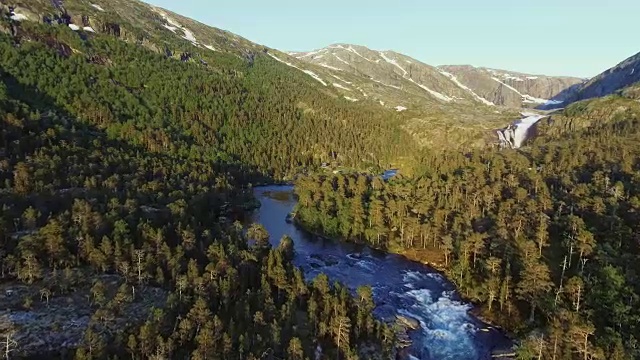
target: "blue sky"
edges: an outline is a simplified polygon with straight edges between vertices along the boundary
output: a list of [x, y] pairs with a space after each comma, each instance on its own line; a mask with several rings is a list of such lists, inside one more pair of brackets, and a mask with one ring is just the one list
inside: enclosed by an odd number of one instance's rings
[[591, 77], [640, 51], [637, 26], [640, 13], [640, 0], [597, 1], [591, 0], [394, 0], [323, 0], [317, 1], [293, 0], [145, 0], [151, 3], [205, 23], [237, 34], [257, 43], [284, 51], [303, 51], [321, 48], [333, 43], [352, 43], [380, 50], [395, 50], [432, 65], [451, 64], [470, 64], [538, 74]]

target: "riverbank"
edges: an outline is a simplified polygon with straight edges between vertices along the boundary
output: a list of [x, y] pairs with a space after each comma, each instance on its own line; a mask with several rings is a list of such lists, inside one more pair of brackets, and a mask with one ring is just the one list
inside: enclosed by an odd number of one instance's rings
[[[387, 253], [402, 256], [411, 261], [417, 262], [431, 268], [454, 285], [456, 283], [450, 278], [445, 265], [441, 256], [434, 251], [419, 249], [411, 249], [391, 248], [386, 251]], [[516, 339], [517, 335], [506, 328], [492, 317], [487, 315], [485, 305], [466, 295], [457, 289], [459, 297], [465, 302], [473, 305], [472, 309], [469, 312], [480, 321], [505, 334], [511, 339]]]
[[[297, 226], [289, 214], [297, 211], [298, 200], [292, 186], [267, 186], [254, 189], [254, 193], [263, 205], [252, 214], [251, 222], [263, 224], [269, 234], [272, 246], [277, 246], [281, 238], [286, 235], [291, 237], [295, 242], [294, 264], [303, 270], [306, 279], [312, 279], [321, 274], [328, 276], [330, 282], [338, 282], [353, 291], [362, 286], [371, 288], [376, 306], [373, 311], [377, 318], [387, 322], [395, 322], [399, 314], [419, 321], [420, 328], [409, 333], [411, 344], [406, 350], [414, 359], [431, 360], [490, 360], [497, 350], [510, 349], [513, 343], [505, 334], [482, 322], [471, 313], [471, 303], [462, 300], [455, 290], [455, 286], [433, 268], [416, 261], [410, 261], [407, 257], [377, 250], [362, 243], [333, 240], [319, 232], [305, 231], [303, 226]], [[303, 213], [297, 213], [298, 220], [302, 219]], [[335, 238], [340, 238], [338, 233]]]
[[[317, 239], [325, 240], [340, 243], [351, 243], [357, 245], [361, 245], [386, 254], [397, 255], [411, 262], [420, 264], [428, 267], [441, 276], [454, 287], [454, 283], [448, 275], [446, 269], [444, 262], [444, 255], [436, 251], [425, 249], [403, 249], [399, 247], [395, 247], [384, 249], [377, 248], [361, 243], [350, 241], [346, 241], [342, 239], [330, 236], [322, 232], [310, 228], [300, 219], [294, 213], [290, 213], [287, 217], [287, 221]], [[513, 349], [513, 342], [516, 337], [515, 335], [484, 314], [484, 304], [479, 303], [462, 293], [456, 290], [457, 296], [464, 303], [472, 305], [471, 309], [467, 311], [472, 317], [476, 319], [479, 331], [477, 335], [481, 337], [490, 337], [497, 332], [510, 339], [511, 345], [497, 346], [492, 349], [492, 356], [497, 356], [504, 359], [512, 358], [515, 354]]]

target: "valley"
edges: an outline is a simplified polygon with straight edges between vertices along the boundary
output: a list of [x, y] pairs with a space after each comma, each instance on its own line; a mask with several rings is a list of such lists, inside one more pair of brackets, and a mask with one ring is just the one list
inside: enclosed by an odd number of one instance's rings
[[591, 79], [525, 73], [470, 65], [431, 65], [399, 52], [340, 42], [305, 53], [272, 48], [159, 7], [135, 0], [0, 0], [0, 341], [6, 358], [121, 359], [354, 359], [485, 360], [496, 356], [521, 359], [638, 359], [640, 288], [638, 277], [640, 193], [640, 58], [636, 54]]

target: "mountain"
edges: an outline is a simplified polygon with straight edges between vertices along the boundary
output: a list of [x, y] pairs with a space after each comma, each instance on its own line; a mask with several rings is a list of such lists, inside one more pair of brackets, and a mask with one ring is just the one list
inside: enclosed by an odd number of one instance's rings
[[[76, 32], [81, 39], [107, 35], [173, 60], [197, 64], [222, 74], [231, 72], [239, 78], [246, 74], [246, 67], [268, 62], [277, 63], [278, 72], [286, 75], [283, 81], [290, 77], [302, 83], [293, 97], [305, 96], [307, 100], [295, 102], [306, 117], [321, 116], [317, 111], [337, 122], [334, 109], [347, 107], [368, 117], [370, 112], [375, 112], [377, 118], [385, 118], [389, 126], [410, 134], [419, 145], [438, 148], [449, 147], [477, 147], [486, 144], [484, 137], [486, 130], [501, 126], [515, 117], [512, 111], [482, 104], [486, 103], [458, 85], [435, 68], [398, 54], [385, 52], [387, 60], [378, 52], [359, 51], [360, 47], [337, 45], [335, 51], [346, 51], [344, 58], [361, 67], [374, 64], [379, 67], [379, 73], [370, 70], [366, 76], [355, 70], [343, 71], [338, 67], [346, 65], [335, 58], [335, 62], [314, 64], [301, 56], [296, 57], [249, 41], [226, 31], [207, 26], [169, 11], [140, 2], [126, 0], [86, 2], [75, 0], [58, 1], [36, 0], [27, 2], [19, 2], [11, 9], [4, 5], [5, 11], [15, 24], [6, 26], [3, 31], [9, 35], [21, 30], [16, 24], [38, 23], [66, 27]], [[320, 163], [330, 161], [322, 155], [332, 153], [323, 146], [312, 154]], [[309, 100], [317, 96], [333, 104], [316, 109]], [[58, 51], [65, 53], [72, 52], [73, 45], [63, 44]], [[94, 57], [93, 61], [108, 63], [108, 55], [102, 59]]]
[[165, 52], [174, 56], [178, 39], [203, 50], [228, 52], [240, 55], [263, 49], [260, 46], [230, 32], [208, 26], [170, 11], [141, 2], [128, 0], [104, 0], [88, 1], [66, 0], [31, 0], [10, 2], [0, 4], [13, 20], [65, 25], [73, 30], [88, 33], [97, 33], [108, 34], [125, 41], [132, 42], [156, 52]]
[[365, 102], [370, 106], [380, 106], [397, 112], [407, 120], [403, 128], [417, 139], [420, 145], [433, 148], [461, 147], [465, 148], [483, 146], [487, 144], [487, 131], [503, 126], [517, 116], [517, 112], [512, 109], [495, 106], [439, 69], [402, 54], [391, 51], [375, 51], [362, 46], [347, 44], [334, 44], [325, 48], [308, 52], [290, 52], [291, 62], [302, 68], [310, 68], [325, 79], [334, 79], [328, 82], [351, 101]]
[[640, 81], [617, 91], [615, 94], [578, 101], [570, 104], [565, 108], [554, 111], [522, 112], [523, 118], [515, 121], [504, 128], [496, 130], [497, 136], [497, 143], [503, 148], [509, 148], [516, 149], [539, 138], [562, 138], [586, 129], [595, 128], [602, 128], [623, 120], [632, 121], [640, 119]]
[[[314, 168], [328, 162], [346, 166], [363, 167], [365, 163], [376, 166], [390, 163], [410, 150], [414, 142], [402, 127], [404, 120], [393, 110], [367, 106], [344, 99], [339, 91], [312, 70], [291, 64], [287, 55], [250, 42], [226, 31], [212, 28], [168, 11], [141, 2], [128, 0], [87, 2], [77, 0], [53, 1], [38, 0], [20, 3], [14, 7], [5, 6], [0, 27], [6, 49], [1, 65], [8, 74], [22, 82], [31, 83], [33, 78], [40, 78], [41, 91], [74, 115], [80, 116], [106, 130], [120, 133], [133, 142], [170, 148], [189, 145], [204, 152], [254, 166], [261, 173], [280, 178], [292, 175], [302, 168]], [[74, 84], [65, 93], [58, 84]], [[83, 92], [83, 102], [74, 97]], [[132, 125], [137, 131], [122, 130]], [[103, 119], [94, 117], [100, 112]]]
[[401, 96], [422, 100], [429, 103], [436, 101], [443, 103], [471, 104], [478, 103], [489, 106], [497, 105], [518, 108], [547, 102], [550, 98], [571, 86], [583, 82], [583, 79], [567, 77], [554, 77], [526, 74], [468, 66], [445, 66], [435, 67], [394, 51], [376, 51], [362, 46], [346, 44], [334, 44], [325, 48], [309, 52], [288, 53], [298, 59], [335, 71], [335, 75], [344, 74], [356, 76], [364, 85], [372, 81], [383, 85], [386, 89], [371, 89], [380, 99], [392, 99], [397, 102]]
[[562, 138], [574, 133], [588, 129], [599, 129], [624, 120], [629, 122], [636, 121], [640, 121], [640, 81], [617, 91], [613, 94], [600, 97], [596, 97], [575, 102], [568, 105], [563, 109], [553, 112], [546, 118], [536, 124], [534, 133], [536, 138], [541, 137]]
[[571, 87], [584, 82], [586, 80], [572, 77], [556, 77], [540, 75], [527, 74], [509, 71], [463, 65], [459, 66], [446, 65], [438, 67], [441, 71], [470, 89], [475, 93], [494, 104], [517, 108], [524, 107], [533, 107], [543, 104], [550, 104], [555, 103], [552, 99], [560, 93]]
[[364, 87], [382, 100], [389, 102], [393, 99], [399, 101], [404, 97], [430, 102], [443, 103], [451, 103], [460, 102], [465, 103], [477, 101], [483, 102], [470, 92], [458, 86], [434, 67], [404, 55], [391, 51], [375, 51], [362, 46], [346, 44], [334, 44], [325, 48], [309, 52], [297, 53], [288, 53], [293, 57], [309, 63], [318, 65], [333, 71], [334, 78], [340, 80], [340, 76], [334, 76], [343, 74], [358, 77], [358, 87]]
[[547, 106], [547, 108], [551, 108], [564, 105], [578, 101], [592, 98], [601, 97], [612, 94], [628, 86], [640, 81], [640, 53], [632, 56], [613, 67], [596, 76], [584, 83], [560, 93], [553, 99], [558, 104], [555, 106]]

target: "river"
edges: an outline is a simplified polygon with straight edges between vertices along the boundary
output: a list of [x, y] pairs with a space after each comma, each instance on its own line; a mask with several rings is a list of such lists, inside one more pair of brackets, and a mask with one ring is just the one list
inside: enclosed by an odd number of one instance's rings
[[294, 263], [303, 269], [308, 280], [321, 273], [327, 274], [331, 280], [338, 281], [354, 289], [362, 285], [372, 286], [376, 306], [375, 314], [382, 319], [391, 319], [400, 314], [419, 320], [422, 329], [410, 333], [413, 344], [409, 350], [413, 358], [424, 360], [479, 360], [490, 359], [493, 350], [509, 348], [512, 342], [495, 328], [483, 323], [469, 313], [473, 306], [461, 300], [453, 285], [439, 273], [429, 267], [394, 254], [386, 254], [363, 246], [326, 240], [320, 240], [285, 220], [296, 204], [292, 186], [266, 186], [254, 188], [255, 197], [261, 202], [261, 207], [253, 214], [252, 221], [262, 224], [270, 234], [272, 244], [276, 246], [284, 234], [289, 235], [293, 239], [296, 253]]

